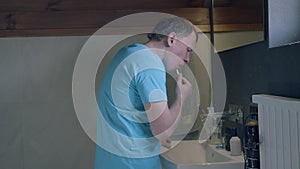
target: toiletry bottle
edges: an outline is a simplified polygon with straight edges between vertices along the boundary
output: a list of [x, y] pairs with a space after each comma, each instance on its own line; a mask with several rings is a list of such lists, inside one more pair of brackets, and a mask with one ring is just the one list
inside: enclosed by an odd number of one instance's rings
[[230, 140], [230, 148], [231, 154], [232, 156], [236, 156], [241, 155], [241, 141], [237, 135], [237, 131], [235, 128], [233, 135]]
[[210, 138], [210, 143], [213, 145], [222, 145], [221, 134], [221, 129], [219, 125], [218, 125], [215, 130], [212, 134]]

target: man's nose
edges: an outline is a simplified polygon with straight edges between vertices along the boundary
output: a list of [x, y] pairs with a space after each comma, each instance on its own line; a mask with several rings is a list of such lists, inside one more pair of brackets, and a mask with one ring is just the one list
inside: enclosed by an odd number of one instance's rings
[[185, 59], [183, 59], [185, 63], [188, 63], [190, 60], [190, 56], [188, 55], [190, 55], [187, 51], [187, 53], [184, 58]]

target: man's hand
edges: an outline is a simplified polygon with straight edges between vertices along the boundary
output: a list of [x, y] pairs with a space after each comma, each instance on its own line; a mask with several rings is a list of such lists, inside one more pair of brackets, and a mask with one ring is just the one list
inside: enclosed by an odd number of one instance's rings
[[160, 140], [161, 144], [161, 146], [168, 148], [168, 149], [171, 148], [171, 142], [172, 142], [170, 138], [164, 140]]
[[181, 73], [180, 72], [177, 78], [177, 96], [181, 96], [182, 102], [190, 95], [192, 94], [192, 86], [189, 81], [185, 78], [183, 77]]

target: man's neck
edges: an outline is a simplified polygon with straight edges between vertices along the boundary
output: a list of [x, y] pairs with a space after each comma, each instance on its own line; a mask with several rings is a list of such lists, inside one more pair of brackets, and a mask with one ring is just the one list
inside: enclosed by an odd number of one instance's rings
[[157, 55], [163, 60], [163, 58], [165, 55], [166, 50], [163, 44], [161, 43], [163, 42], [157, 41], [149, 41], [144, 44], [151, 50], [151, 51]]

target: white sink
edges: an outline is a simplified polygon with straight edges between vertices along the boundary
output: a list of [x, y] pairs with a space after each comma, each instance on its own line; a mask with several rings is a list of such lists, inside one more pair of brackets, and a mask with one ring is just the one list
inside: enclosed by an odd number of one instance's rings
[[161, 162], [163, 169], [244, 169], [244, 160], [242, 156], [231, 156], [229, 152], [223, 149], [217, 149], [212, 145], [208, 145], [205, 143], [201, 143], [197, 140], [190, 141], [183, 141], [181, 142], [173, 148], [168, 151], [161, 154]]

